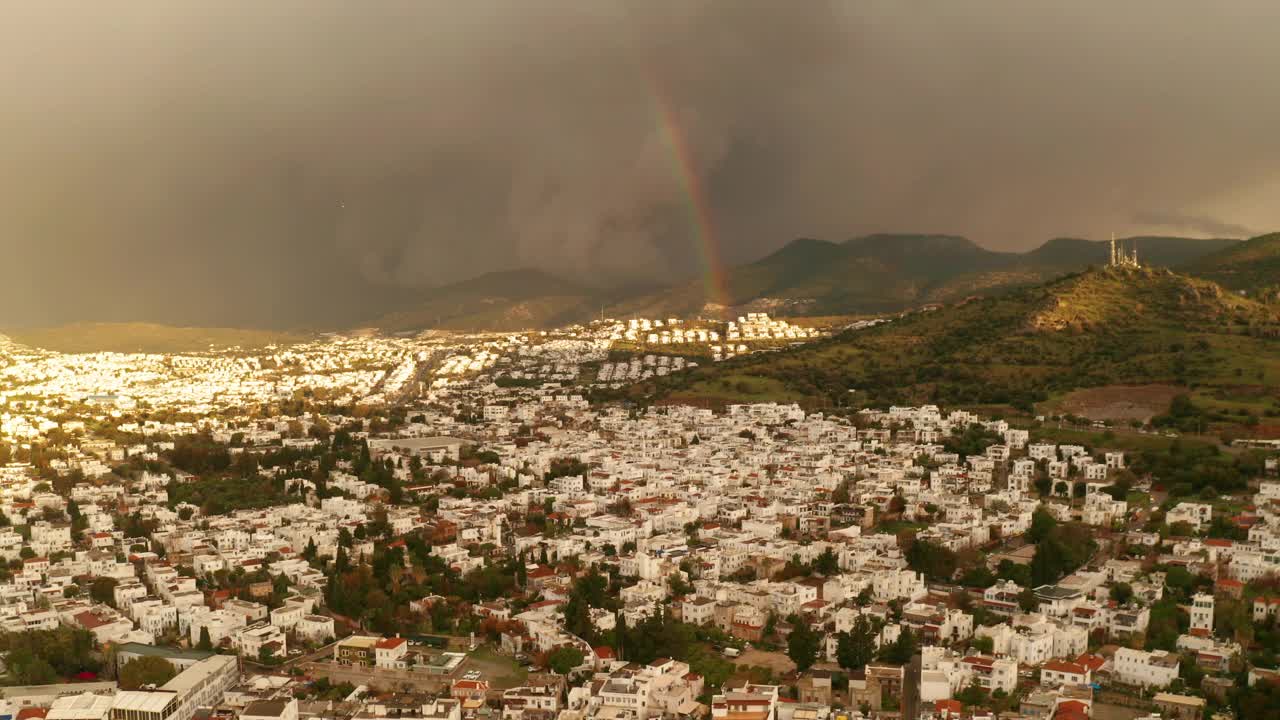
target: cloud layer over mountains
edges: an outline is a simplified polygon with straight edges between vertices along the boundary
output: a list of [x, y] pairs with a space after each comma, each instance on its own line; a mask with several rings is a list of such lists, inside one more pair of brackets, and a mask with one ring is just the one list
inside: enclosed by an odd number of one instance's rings
[[86, 319], [140, 319], [198, 324], [338, 324], [365, 317], [410, 291], [489, 270], [535, 265], [597, 283], [684, 277], [699, 271], [702, 213], [726, 262], [749, 260], [801, 235], [834, 239], [883, 230], [958, 233], [995, 249], [1025, 249], [1053, 236], [1140, 232], [1239, 234], [1280, 224], [1280, 209], [1257, 199], [1280, 187], [1278, 4], [1257, 0], [1209, 4], [1187, 0], [1081, 3], [713, 0], [595, 1], [310, 0], [93, 3], [52, 0], [8, 9], [0, 40], [0, 324], [24, 324]]

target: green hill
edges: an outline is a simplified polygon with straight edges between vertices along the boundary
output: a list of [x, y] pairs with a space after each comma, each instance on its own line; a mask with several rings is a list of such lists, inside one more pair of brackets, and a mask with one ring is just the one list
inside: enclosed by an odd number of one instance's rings
[[[1143, 264], [1175, 268], [1200, 258], [1241, 244], [1238, 239], [1202, 239], [1162, 236], [1136, 236], [1119, 240], [1127, 247], [1137, 247]], [[1093, 241], [1075, 238], [1056, 238], [1023, 255], [1028, 264], [1060, 267], [1073, 266], [1077, 269], [1090, 265], [1102, 265], [1107, 262], [1109, 250], [1108, 241]]]
[[489, 273], [457, 283], [431, 290], [416, 299], [409, 308], [388, 314], [370, 323], [383, 331], [398, 332], [429, 328], [436, 329], [478, 331], [500, 331], [546, 327], [577, 322], [599, 313], [600, 307], [594, 292], [547, 273], [531, 269]]
[[809, 406], [933, 402], [951, 405], [998, 405], [1030, 410], [1033, 405], [1079, 388], [1158, 383], [1197, 387], [1196, 393], [1216, 402], [1244, 404], [1259, 412], [1270, 407], [1280, 395], [1280, 311], [1227, 291], [1214, 283], [1161, 270], [1100, 269], [1064, 277], [1049, 283], [908, 315], [894, 322], [781, 352], [736, 359], [636, 387], [634, 395], [716, 403], [774, 399], [806, 402]]
[[1187, 263], [1185, 269], [1188, 273], [1214, 281], [1230, 289], [1243, 292], [1251, 296], [1275, 300], [1280, 294], [1280, 232], [1256, 237]]
[[305, 341], [309, 337], [303, 334], [263, 330], [231, 328], [182, 327], [148, 323], [75, 323], [56, 327], [26, 328], [4, 331], [13, 341], [33, 347], [66, 353], [119, 352], [170, 353], [203, 351], [238, 347], [246, 349], [259, 348], [271, 345], [287, 345]]
[[[722, 310], [708, 304], [723, 302], [735, 310], [765, 310], [777, 315], [827, 316], [897, 312], [933, 303], [946, 303], [976, 295], [989, 295], [1029, 286], [1107, 262], [1107, 242], [1059, 238], [1023, 254], [987, 250], [965, 238], [947, 235], [878, 234], [855, 238], [842, 243], [806, 238], [798, 239], [762, 259], [728, 269], [723, 282], [727, 298], [709, 298], [702, 278], [659, 289], [600, 291], [535, 269], [497, 272], [424, 292], [400, 309], [368, 323], [390, 333], [429, 328], [498, 331], [546, 327], [584, 321], [598, 316], [601, 310], [614, 317], [687, 316]], [[1198, 240], [1168, 237], [1125, 238], [1126, 245], [1136, 243], [1146, 263], [1168, 267], [1179, 265], [1239, 243], [1233, 240]]]
[[[928, 304], [950, 302], [974, 295], [986, 295], [1037, 284], [1107, 262], [1107, 242], [1065, 238], [1054, 239], [1027, 253], [996, 252], [980, 247], [966, 238], [944, 235], [877, 234], [856, 238], [841, 244], [803, 238], [760, 260], [730, 269], [725, 280], [730, 305], [794, 315], [833, 315], [895, 312]], [[690, 282], [659, 293], [629, 299], [608, 308], [615, 315], [686, 315], [700, 311], [708, 301], [702, 282]], [[1200, 240], [1171, 237], [1124, 238], [1126, 246], [1137, 245], [1146, 264], [1171, 268], [1239, 243], [1234, 240]]]

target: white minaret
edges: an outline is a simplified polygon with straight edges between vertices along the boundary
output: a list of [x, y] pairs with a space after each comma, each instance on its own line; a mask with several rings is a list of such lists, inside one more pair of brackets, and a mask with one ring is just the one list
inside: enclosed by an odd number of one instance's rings
[[1212, 594], [1195, 594], [1192, 599], [1192, 606], [1190, 614], [1190, 633], [1194, 635], [1213, 635], [1213, 620], [1215, 600]]
[[1109, 265], [1114, 266], [1118, 264], [1118, 257], [1115, 236], [1112, 232], [1110, 243], [1110, 256]]

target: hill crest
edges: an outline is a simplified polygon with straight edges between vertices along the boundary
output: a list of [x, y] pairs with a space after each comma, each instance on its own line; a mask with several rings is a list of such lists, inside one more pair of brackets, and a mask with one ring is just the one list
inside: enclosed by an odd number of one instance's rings
[[1184, 270], [1197, 276], [1212, 280], [1230, 289], [1274, 300], [1280, 295], [1280, 232], [1258, 236], [1199, 258], [1187, 264]]
[[[725, 279], [730, 305], [748, 310], [761, 309], [781, 314], [841, 315], [896, 312], [929, 304], [953, 302], [966, 297], [1007, 292], [1018, 287], [1027, 287], [1107, 262], [1107, 242], [1057, 237], [1026, 253], [990, 251], [964, 237], [944, 234], [920, 235], [883, 233], [856, 237], [840, 244], [811, 239], [798, 239], [762, 259], [730, 270]], [[611, 306], [611, 313], [655, 316], [696, 313], [707, 300], [701, 283], [691, 282], [661, 292], [635, 297]], [[1239, 241], [1229, 240], [1195, 240], [1184, 238], [1139, 237], [1122, 240], [1139, 247], [1145, 262], [1171, 268]]]
[[1145, 268], [1135, 269], [1105, 267], [1066, 277], [1050, 284], [1049, 304], [1030, 318], [1031, 327], [1052, 330], [1103, 328], [1134, 325], [1145, 322], [1227, 322], [1236, 320], [1269, 322], [1277, 319], [1274, 309], [1231, 293], [1216, 283], [1162, 269]]
[[[1034, 404], [1075, 389], [1156, 383], [1182, 387], [1196, 384], [1204, 391], [1235, 397], [1250, 382], [1280, 389], [1280, 314], [1275, 307], [1233, 294], [1211, 282], [1161, 269], [1126, 270], [1098, 268], [1006, 293], [956, 302], [935, 310], [911, 312], [889, 323], [778, 352], [728, 361], [636, 387], [635, 396], [687, 402], [797, 401], [816, 407], [933, 403], [963, 406], [991, 405], [1031, 412]], [[1243, 397], [1267, 402], [1267, 396], [1252, 388]]]

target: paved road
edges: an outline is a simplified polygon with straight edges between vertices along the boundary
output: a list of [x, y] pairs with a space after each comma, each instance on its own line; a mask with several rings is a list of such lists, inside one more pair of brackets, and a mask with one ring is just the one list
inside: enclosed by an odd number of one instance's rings
[[903, 682], [903, 695], [901, 703], [903, 720], [914, 720], [918, 717], [919, 707], [919, 684], [922, 660], [921, 656], [918, 652], [912, 657], [905, 670]]
[[297, 664], [315, 662], [332, 656], [337, 641], [329, 644], [308, 653], [290, 658], [287, 662], [281, 664], [284, 666], [288, 666]]
[[443, 352], [432, 351], [428, 358], [417, 363], [413, 376], [406, 382], [401, 391], [395, 399], [399, 402], [407, 402], [424, 394], [420, 391], [421, 385], [431, 380], [435, 371], [440, 366], [444, 356]]
[[317, 662], [331, 656], [337, 640], [329, 644], [308, 653], [291, 657], [275, 665], [264, 665], [252, 659], [246, 658], [241, 659], [241, 663], [262, 672], [278, 672], [293, 666]]

